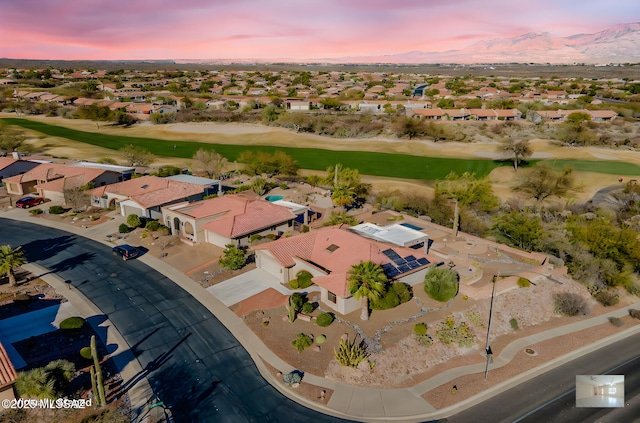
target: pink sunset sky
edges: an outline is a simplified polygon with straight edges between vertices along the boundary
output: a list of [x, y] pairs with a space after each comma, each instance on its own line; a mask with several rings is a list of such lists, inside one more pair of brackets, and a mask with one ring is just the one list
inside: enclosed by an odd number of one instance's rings
[[434, 52], [463, 48], [478, 40], [516, 36], [529, 32], [550, 32], [560, 36], [598, 32], [617, 24], [640, 21], [640, 7], [637, 0], [540, 0], [534, 1], [490, 0], [142, 0], [3, 0], [0, 4], [0, 57], [38, 59], [136, 60], [140, 59], [327, 58], [400, 53], [415, 50]]

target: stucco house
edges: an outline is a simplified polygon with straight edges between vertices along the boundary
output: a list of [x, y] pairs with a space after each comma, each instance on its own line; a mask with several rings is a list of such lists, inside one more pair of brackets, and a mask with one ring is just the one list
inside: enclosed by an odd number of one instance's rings
[[344, 228], [333, 226], [260, 245], [254, 248], [257, 268], [262, 269], [276, 277], [280, 283], [288, 283], [301, 270], [308, 270], [313, 276], [312, 281], [321, 288], [321, 302], [336, 312], [344, 315], [353, 312], [361, 307], [360, 301], [351, 296], [348, 290], [348, 272], [352, 266], [364, 261], [371, 261], [381, 265], [390, 280], [403, 282], [413, 286], [422, 282], [428, 267], [442, 264], [440, 259], [416, 249], [402, 247], [365, 238]]
[[122, 180], [122, 174], [118, 172], [101, 169], [80, 167], [76, 166], [50, 163], [41, 163], [36, 167], [22, 174], [6, 178], [2, 181], [6, 184], [8, 194], [24, 195], [28, 193], [37, 192], [39, 196], [55, 201], [64, 201], [64, 189], [73, 188], [87, 185], [91, 183], [96, 186], [103, 186], [109, 184], [115, 183]]
[[209, 243], [222, 247], [228, 244], [243, 246], [249, 245], [251, 236], [257, 234], [264, 236], [270, 234], [277, 235], [292, 230], [296, 216], [289, 208], [266, 201], [248, 193], [241, 193], [222, 196], [193, 203], [180, 203], [162, 208], [162, 220], [171, 230], [172, 234], [180, 236], [183, 241], [190, 244]]
[[204, 196], [204, 187], [198, 184], [182, 182], [170, 179], [153, 176], [145, 176], [89, 190], [92, 205], [105, 208], [118, 206], [123, 216], [131, 214], [154, 219], [162, 219], [161, 208], [168, 205], [183, 202], [189, 202], [201, 200]]
[[5, 178], [6, 178], [22, 174], [40, 165], [40, 163], [8, 157], [0, 157], [0, 182]]
[[445, 112], [439, 108], [433, 109], [412, 109], [413, 116], [418, 116], [426, 120], [441, 120], [445, 119]]

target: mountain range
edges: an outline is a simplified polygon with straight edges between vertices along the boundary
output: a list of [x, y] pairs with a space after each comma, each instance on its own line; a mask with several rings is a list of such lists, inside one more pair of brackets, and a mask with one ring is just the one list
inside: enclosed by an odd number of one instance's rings
[[533, 32], [510, 38], [501, 38], [479, 41], [463, 49], [440, 52], [411, 51], [396, 54], [373, 56], [353, 56], [334, 58], [309, 58], [304, 60], [287, 58], [269, 59], [252, 58], [248, 59], [176, 60], [177, 63], [241, 63], [287, 62], [308, 63], [352, 64], [392, 63], [396, 64], [445, 63], [469, 64], [474, 63], [545, 63], [562, 64], [581, 63], [592, 64], [635, 63], [640, 62], [640, 22], [617, 25], [593, 34], [578, 34], [565, 37], [561, 37], [548, 32], [540, 33]]

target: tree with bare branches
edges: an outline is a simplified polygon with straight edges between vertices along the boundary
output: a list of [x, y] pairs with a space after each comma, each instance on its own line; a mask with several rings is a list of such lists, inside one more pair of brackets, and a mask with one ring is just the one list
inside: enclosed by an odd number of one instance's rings
[[203, 174], [212, 179], [218, 178], [221, 174], [225, 164], [227, 163], [227, 159], [213, 150], [201, 148], [193, 155], [193, 164], [192, 164], [194, 173], [198, 173]]

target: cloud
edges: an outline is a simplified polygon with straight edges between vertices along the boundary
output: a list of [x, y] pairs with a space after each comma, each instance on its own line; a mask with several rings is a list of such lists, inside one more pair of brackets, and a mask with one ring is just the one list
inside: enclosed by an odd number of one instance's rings
[[3, 0], [0, 22], [0, 56], [11, 57], [62, 59], [100, 58], [107, 59], [134, 59], [151, 58], [157, 54], [164, 58], [301, 57], [382, 54], [411, 50], [440, 51], [464, 47], [481, 39], [516, 36], [528, 32], [551, 32], [561, 35], [597, 32], [614, 24], [630, 21], [629, 16], [638, 15], [637, 6], [626, 0], [611, 0], [606, 4], [600, 1], [584, 0], [579, 7], [554, 0], [542, 0], [532, 3], [497, 0], [485, 0], [482, 4], [470, 0], [328, 0], [314, 2], [295, 0], [224, 0], [96, 0], [88, 1], [66, 0]]

